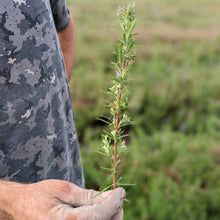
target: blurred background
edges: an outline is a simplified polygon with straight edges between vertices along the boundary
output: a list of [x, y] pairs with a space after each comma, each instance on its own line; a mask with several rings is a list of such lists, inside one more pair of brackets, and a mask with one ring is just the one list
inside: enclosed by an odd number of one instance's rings
[[[133, 94], [130, 98], [129, 107], [129, 113], [135, 125], [126, 129], [130, 134], [128, 141], [129, 153], [122, 159], [124, 165], [121, 171], [125, 181], [137, 185], [126, 188], [127, 196], [130, 202], [124, 204], [125, 220], [220, 220], [220, 214], [220, 52], [220, 0], [136, 0], [136, 15], [138, 22], [135, 30], [138, 34], [136, 38], [137, 54], [134, 66], [130, 74], [130, 88]], [[108, 174], [99, 167], [108, 165], [108, 161], [96, 152], [102, 146], [100, 138], [105, 125], [98, 121], [97, 117], [106, 113], [105, 102], [105, 97], [102, 92], [110, 85], [113, 72], [109, 63], [115, 60], [113, 53], [119, 32], [119, 26], [116, 16], [116, 12], [119, 6], [125, 6], [131, 1], [123, 0], [67, 0], [70, 10], [75, 21], [76, 41], [76, 55], [75, 66], [69, 84], [75, 112], [77, 129], [81, 150], [87, 188], [99, 189], [106, 186]]]

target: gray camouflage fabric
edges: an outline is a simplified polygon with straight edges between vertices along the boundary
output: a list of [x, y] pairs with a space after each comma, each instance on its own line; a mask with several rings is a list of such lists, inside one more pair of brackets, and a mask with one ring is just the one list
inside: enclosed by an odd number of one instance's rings
[[45, 179], [60, 179], [73, 182], [79, 186], [84, 188], [84, 181], [79, 149], [75, 127], [74, 118], [63, 59], [57, 35], [57, 32], [64, 30], [69, 25], [69, 12], [65, 0], [1, 0], [0, 3], [0, 179], [3, 179], [28, 183], [36, 182]]

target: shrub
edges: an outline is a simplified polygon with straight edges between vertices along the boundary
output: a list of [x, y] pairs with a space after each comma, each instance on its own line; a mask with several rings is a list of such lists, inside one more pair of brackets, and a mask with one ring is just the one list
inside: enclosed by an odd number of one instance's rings
[[[220, 214], [219, 208], [220, 200], [220, 184], [219, 180], [220, 176], [220, 162], [217, 158], [216, 154], [220, 154], [214, 143], [210, 145], [211, 141], [208, 137], [203, 135], [191, 136], [186, 138], [185, 135], [168, 131], [158, 132], [151, 136], [146, 135], [143, 130], [138, 130], [132, 134], [130, 145], [130, 152], [126, 157], [126, 164], [123, 168], [124, 177], [128, 183], [136, 183], [136, 186], [128, 187], [127, 192], [130, 202], [125, 204], [125, 219], [156, 220], [196, 220], [217, 219]], [[87, 180], [87, 187], [99, 189], [105, 181], [104, 180], [103, 172], [99, 172], [99, 167], [108, 162], [102, 156], [98, 156], [95, 151], [100, 143], [96, 141], [92, 141], [82, 152], [84, 166], [90, 169], [85, 169], [85, 176]]]

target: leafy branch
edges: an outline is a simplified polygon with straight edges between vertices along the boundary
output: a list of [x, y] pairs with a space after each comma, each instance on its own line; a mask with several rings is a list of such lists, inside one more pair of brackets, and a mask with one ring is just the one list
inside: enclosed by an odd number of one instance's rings
[[130, 125], [132, 123], [126, 112], [128, 105], [128, 100], [130, 93], [128, 86], [128, 74], [130, 69], [133, 64], [135, 56], [134, 46], [135, 42], [133, 38], [135, 34], [132, 33], [134, 29], [137, 22], [134, 12], [135, 3], [127, 5], [129, 6], [125, 8], [119, 8], [117, 12], [117, 16], [119, 21], [122, 33], [121, 37], [119, 39], [119, 43], [115, 47], [115, 53], [118, 61], [111, 63], [113, 67], [115, 73], [112, 82], [111, 86], [106, 92], [109, 98], [108, 107], [110, 110], [110, 116], [108, 117], [103, 116], [100, 120], [104, 122], [110, 127], [110, 131], [104, 131], [104, 134], [102, 136], [102, 140], [103, 146], [101, 150], [101, 153], [109, 157], [112, 162], [112, 168], [103, 168], [111, 173], [110, 177], [114, 183], [112, 185], [114, 190], [119, 185], [118, 181], [122, 178], [117, 176], [118, 168], [120, 165], [120, 158], [127, 150], [125, 142], [125, 137], [129, 135], [124, 133], [123, 127]]

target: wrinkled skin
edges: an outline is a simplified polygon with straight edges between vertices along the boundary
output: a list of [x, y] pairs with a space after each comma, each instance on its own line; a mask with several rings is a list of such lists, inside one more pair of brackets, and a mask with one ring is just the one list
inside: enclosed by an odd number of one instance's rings
[[[14, 196], [10, 206], [4, 213], [0, 212], [2, 215], [8, 216], [7, 220], [11, 219], [18, 220], [83, 220], [123, 220], [123, 212], [121, 208], [125, 195], [124, 189], [118, 188], [115, 190], [105, 192], [96, 196], [97, 192], [93, 190], [89, 190], [83, 189], [69, 182], [56, 180], [47, 180], [32, 184], [16, 184], [10, 187], [10, 192]], [[13, 218], [9, 217], [13, 216]]]

